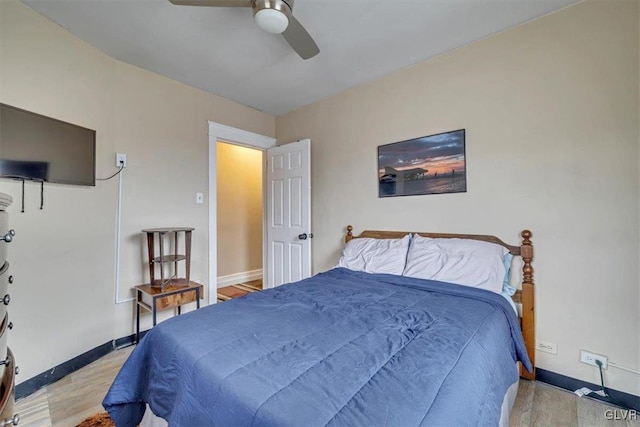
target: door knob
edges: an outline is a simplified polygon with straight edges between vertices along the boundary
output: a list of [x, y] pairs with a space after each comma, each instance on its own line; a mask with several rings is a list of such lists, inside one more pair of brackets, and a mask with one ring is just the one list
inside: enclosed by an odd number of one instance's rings
[[13, 230], [9, 230], [5, 235], [0, 237], [0, 241], [4, 240], [6, 243], [10, 243], [15, 235], [15, 231]]
[[4, 427], [14, 425], [12, 426], [16, 426], [19, 424], [19, 420], [20, 420], [19, 414], [15, 414], [12, 419], [6, 419], [2, 421], [0, 421], [0, 427]]
[[16, 426], [19, 424], [19, 420], [20, 420], [19, 414], [15, 414], [12, 419], [5, 419], [4, 421], [0, 421], [0, 427], [4, 427], [9, 426], [11, 425]]
[[298, 235], [298, 239], [302, 240], [306, 240], [308, 237], [309, 236], [305, 233]]

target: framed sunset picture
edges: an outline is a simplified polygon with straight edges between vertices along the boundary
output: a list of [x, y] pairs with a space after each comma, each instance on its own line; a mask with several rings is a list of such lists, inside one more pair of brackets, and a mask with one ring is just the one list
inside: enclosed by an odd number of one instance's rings
[[387, 197], [466, 192], [465, 130], [462, 129], [384, 145], [378, 147], [378, 171], [379, 197]]

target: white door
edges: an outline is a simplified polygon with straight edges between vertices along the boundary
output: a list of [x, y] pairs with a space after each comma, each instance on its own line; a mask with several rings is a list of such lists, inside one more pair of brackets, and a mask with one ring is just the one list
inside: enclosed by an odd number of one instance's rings
[[271, 288], [284, 284], [304, 279], [311, 275], [311, 206], [310, 169], [310, 140], [306, 139], [276, 147], [267, 150], [267, 253], [267, 288]]

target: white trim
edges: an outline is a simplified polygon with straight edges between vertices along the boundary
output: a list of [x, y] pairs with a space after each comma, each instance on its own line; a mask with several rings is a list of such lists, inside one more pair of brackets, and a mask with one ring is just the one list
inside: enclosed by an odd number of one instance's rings
[[263, 270], [261, 269], [254, 270], [223, 276], [217, 276], [217, 285], [218, 289], [222, 287], [231, 285], [240, 284], [255, 280], [262, 279], [263, 275]]
[[[267, 271], [268, 256], [267, 223], [267, 206], [268, 208], [267, 199], [267, 150], [263, 150], [262, 155], [262, 175], [263, 189], [262, 193], [263, 197], [263, 210], [262, 233], [263, 248], [262, 259], [263, 270]], [[265, 277], [263, 273], [263, 289], [265, 289], [265, 285], [267, 281], [264, 279]]]
[[253, 148], [266, 149], [276, 146], [276, 139], [248, 131], [221, 124], [209, 121], [209, 136], [215, 136], [217, 140], [221, 140], [239, 145], [249, 146]]
[[[217, 161], [216, 144], [218, 140], [263, 150], [270, 148], [276, 145], [276, 139], [244, 130], [221, 124], [209, 121], [209, 237], [208, 241], [209, 251], [209, 258], [208, 263], [209, 267], [208, 288], [209, 304], [215, 304], [217, 300], [217, 193], [216, 165]], [[263, 246], [263, 261], [264, 259], [265, 247]], [[262, 265], [266, 273], [266, 264]], [[266, 239], [263, 239], [263, 244], [266, 245]], [[267, 182], [263, 180], [263, 187]]]

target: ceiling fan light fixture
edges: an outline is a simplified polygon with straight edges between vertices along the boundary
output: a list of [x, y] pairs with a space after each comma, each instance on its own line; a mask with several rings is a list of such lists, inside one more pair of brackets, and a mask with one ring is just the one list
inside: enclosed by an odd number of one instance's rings
[[316, 43], [300, 22], [292, 15], [292, 9], [296, 0], [169, 0], [172, 4], [188, 6], [231, 7], [251, 7], [257, 24], [263, 31], [275, 34], [281, 34], [285, 40], [298, 55], [304, 60], [309, 59], [317, 55], [320, 51]]
[[286, 30], [289, 24], [289, 20], [285, 13], [275, 9], [261, 9], [255, 13], [255, 19], [259, 27], [265, 31], [274, 34], [281, 34]]

